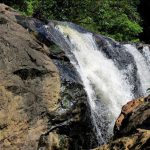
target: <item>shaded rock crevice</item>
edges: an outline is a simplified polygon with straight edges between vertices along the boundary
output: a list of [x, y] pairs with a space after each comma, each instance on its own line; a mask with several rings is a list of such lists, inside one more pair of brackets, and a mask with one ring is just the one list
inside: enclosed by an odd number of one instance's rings
[[37, 77], [41, 77], [46, 74], [47, 74], [51, 73], [45, 70], [40, 70], [33, 68], [29, 68], [31, 69], [24, 68], [26, 69], [21, 69], [13, 72], [13, 74], [18, 75], [22, 80], [33, 79]]

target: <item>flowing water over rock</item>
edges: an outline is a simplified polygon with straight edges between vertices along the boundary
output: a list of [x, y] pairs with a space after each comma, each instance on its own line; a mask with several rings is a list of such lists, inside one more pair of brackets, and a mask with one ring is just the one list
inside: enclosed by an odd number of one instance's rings
[[142, 92], [145, 94], [146, 94], [146, 90], [150, 87], [150, 82], [149, 84], [150, 78], [150, 65], [149, 67], [150, 52], [148, 48], [147, 50], [148, 46], [146, 49], [146, 47], [142, 50], [144, 50], [144, 54], [140, 53], [137, 49], [137, 48], [131, 45], [127, 44], [128, 45], [125, 45], [127, 51], [133, 55], [134, 56], [134, 60], [135, 60], [138, 71], [138, 72], [140, 79], [142, 88]]
[[134, 45], [122, 45], [116, 42], [109, 38], [92, 33], [89, 32], [77, 25], [70, 23], [65, 22], [61, 22], [51, 21], [48, 25], [43, 27], [41, 31], [46, 37], [54, 42], [58, 45], [63, 49], [78, 72], [81, 78], [88, 96], [88, 101], [90, 108], [91, 113], [91, 117], [93, 124], [93, 129], [97, 137], [99, 144], [105, 143], [112, 134], [113, 125], [115, 120], [119, 114], [122, 106], [128, 101], [139, 96], [144, 95], [146, 91], [150, 86], [150, 76], [149, 78], [150, 70], [149, 66], [150, 62], [150, 51], [148, 47], [143, 48], [142, 54]]

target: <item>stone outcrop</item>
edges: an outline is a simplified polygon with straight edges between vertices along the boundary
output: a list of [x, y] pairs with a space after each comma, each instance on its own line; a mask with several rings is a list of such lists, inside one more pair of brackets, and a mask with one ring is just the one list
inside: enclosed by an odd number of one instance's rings
[[122, 110], [120, 115], [116, 121], [114, 129], [114, 137], [106, 144], [95, 149], [93, 150], [122, 150], [146, 150], [150, 149], [150, 96], [146, 97], [144, 97], [137, 99], [131, 101], [122, 107]]
[[0, 4], [0, 149], [8, 150], [12, 149], [31, 150], [39, 149], [52, 150], [59, 150], [87, 149], [96, 142], [93, 136], [93, 142], [91, 145], [91, 135], [93, 135], [88, 107], [86, 94], [79, 76], [75, 69], [71, 64], [69, 60], [65, 55], [64, 52], [57, 47], [40, 34], [39, 35], [38, 28], [43, 23], [40, 21], [30, 17], [23, 16], [13, 9], [3, 4]]
[[58, 100], [60, 97], [60, 80], [59, 73], [56, 67], [48, 56], [47, 53], [48, 48], [46, 46], [44, 47], [31, 35], [21, 26], [17, 22], [15, 16], [19, 14], [9, 7], [4, 5], [0, 5], [0, 149], [36, 149], [38, 146], [38, 141], [40, 137], [43, 133], [47, 132], [48, 128], [49, 122], [48, 114], [54, 111], [58, 108]]

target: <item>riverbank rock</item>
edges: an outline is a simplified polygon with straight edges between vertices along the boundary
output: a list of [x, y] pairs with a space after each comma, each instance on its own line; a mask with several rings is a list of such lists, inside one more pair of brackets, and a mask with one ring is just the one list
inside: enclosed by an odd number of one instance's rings
[[121, 114], [120, 115], [116, 121], [114, 129], [114, 137], [106, 144], [95, 149], [93, 150], [121, 150], [119, 149], [128, 150], [132, 149], [137, 150], [146, 150], [150, 149], [150, 96], [146, 96], [148, 97], [144, 97], [133, 100], [129, 102], [125, 105], [122, 108]]

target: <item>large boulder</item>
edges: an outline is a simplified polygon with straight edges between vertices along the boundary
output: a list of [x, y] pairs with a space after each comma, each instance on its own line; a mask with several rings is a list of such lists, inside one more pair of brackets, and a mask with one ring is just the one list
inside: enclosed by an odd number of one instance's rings
[[114, 133], [116, 137], [118, 137], [124, 135], [133, 133], [138, 128], [150, 129], [150, 126], [148, 126], [150, 122], [150, 95], [149, 97], [145, 97], [139, 98], [129, 102], [125, 105], [123, 107], [120, 115], [116, 121], [114, 129]]
[[150, 149], [150, 96], [146, 96], [148, 97], [143, 97], [133, 100], [129, 102], [125, 105], [123, 107], [120, 115], [116, 121], [114, 129], [114, 136], [107, 144], [103, 145], [98, 148], [94, 149], [95, 150], [121, 150], [119, 149], [126, 150], [133, 150], [131, 149], [138, 150], [146, 150]]

